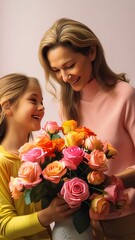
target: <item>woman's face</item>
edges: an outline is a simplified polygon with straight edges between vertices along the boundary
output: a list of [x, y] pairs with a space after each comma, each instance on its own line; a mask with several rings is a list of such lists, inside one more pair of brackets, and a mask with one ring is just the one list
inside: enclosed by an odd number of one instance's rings
[[86, 84], [90, 81], [93, 76], [92, 62], [95, 58], [96, 54], [96, 51], [94, 47], [87, 57], [86, 56], [80, 53], [75, 52], [71, 49], [67, 47], [62, 46], [58, 46], [58, 47], [49, 50], [47, 54], [47, 58], [49, 62], [50, 66], [52, 70], [55, 74], [57, 80], [60, 81], [68, 82], [75, 91], [81, 91]]

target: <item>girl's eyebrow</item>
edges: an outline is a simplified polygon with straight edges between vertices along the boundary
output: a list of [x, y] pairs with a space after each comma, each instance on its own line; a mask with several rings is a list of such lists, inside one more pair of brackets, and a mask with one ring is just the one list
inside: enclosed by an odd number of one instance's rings
[[[32, 97], [33, 96], [38, 97], [38, 94], [36, 93], [30, 93]], [[43, 100], [43, 97], [40, 99]]]

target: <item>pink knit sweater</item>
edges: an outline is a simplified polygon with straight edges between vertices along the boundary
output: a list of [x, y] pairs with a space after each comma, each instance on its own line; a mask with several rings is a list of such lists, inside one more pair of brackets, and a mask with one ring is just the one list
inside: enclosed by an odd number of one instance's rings
[[[97, 135], [101, 140], [105, 140], [109, 142], [117, 149], [119, 153], [116, 159], [110, 161], [109, 169], [107, 173], [110, 175], [118, 173], [126, 168], [130, 167], [135, 168], [135, 89], [131, 85], [127, 83], [122, 81], [118, 81], [115, 87], [108, 91], [103, 90], [94, 78], [82, 91], [81, 100], [81, 110], [83, 118], [82, 125], [92, 129]], [[115, 214], [111, 214], [106, 218], [115, 218], [120, 217], [135, 212], [135, 189], [129, 189], [130, 201], [130, 206], [119, 216], [116, 212]]]

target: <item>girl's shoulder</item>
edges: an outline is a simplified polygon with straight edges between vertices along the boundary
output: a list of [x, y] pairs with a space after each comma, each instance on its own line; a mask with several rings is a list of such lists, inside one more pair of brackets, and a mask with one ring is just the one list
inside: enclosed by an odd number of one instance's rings
[[0, 145], [0, 165], [3, 164], [8, 164], [9, 165], [14, 163], [16, 161], [14, 160], [19, 160], [19, 161], [21, 160], [17, 157], [11, 154], [4, 149], [2, 145]]

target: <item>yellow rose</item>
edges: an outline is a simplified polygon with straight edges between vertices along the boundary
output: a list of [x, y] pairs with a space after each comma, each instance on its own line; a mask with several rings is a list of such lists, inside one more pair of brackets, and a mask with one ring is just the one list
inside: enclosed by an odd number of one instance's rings
[[90, 215], [91, 219], [93, 219], [97, 220], [102, 218], [103, 217], [108, 215], [110, 210], [110, 206], [109, 201], [108, 201], [102, 196], [98, 196], [94, 198], [91, 203], [90, 211]]
[[118, 154], [118, 152], [110, 143], [106, 142], [104, 144], [104, 151], [108, 159], [109, 158], [113, 157]]
[[80, 132], [80, 133], [73, 131], [69, 132], [66, 136], [65, 134], [64, 140], [65, 138], [65, 144], [67, 147], [72, 146], [81, 146], [83, 144], [84, 138], [84, 134]]
[[63, 131], [62, 129], [64, 135], [65, 134], [66, 134], [70, 132], [75, 130], [77, 127], [77, 122], [74, 120], [69, 120], [64, 122], [63, 121], [62, 127]]

